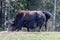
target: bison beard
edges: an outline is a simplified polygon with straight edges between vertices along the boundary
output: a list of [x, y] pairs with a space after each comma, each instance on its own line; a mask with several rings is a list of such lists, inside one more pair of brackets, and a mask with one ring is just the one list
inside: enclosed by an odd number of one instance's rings
[[[45, 22], [45, 29], [47, 29], [47, 21], [48, 21], [48, 19], [50, 19], [51, 15], [46, 12], [43, 12], [42, 13], [38, 11], [33, 11], [33, 12], [30, 11], [29, 13], [31, 12], [31, 14], [34, 13], [32, 16], [29, 14], [30, 15], [30, 17], [28, 15], [25, 15], [26, 13], [24, 14], [24, 11], [21, 17], [20, 17], [21, 14], [18, 17], [16, 17], [12, 25], [13, 27], [12, 27], [12, 31], [14, 31], [17, 30], [18, 31], [21, 30], [23, 26], [24, 27], [25, 26], [27, 28], [27, 31], [29, 31], [29, 29], [34, 29], [34, 28], [37, 28], [34, 26], [34, 23], [36, 23], [36, 26], [39, 27], [38, 31], [40, 31], [41, 28]], [[49, 18], [47, 18], [47, 15]], [[29, 20], [30, 18], [31, 20]], [[18, 15], [18, 14], [17, 14]], [[25, 15], [25, 16], [24, 15]], [[28, 17], [28, 18], [27, 18]], [[27, 19], [28, 19], [28, 20]]]

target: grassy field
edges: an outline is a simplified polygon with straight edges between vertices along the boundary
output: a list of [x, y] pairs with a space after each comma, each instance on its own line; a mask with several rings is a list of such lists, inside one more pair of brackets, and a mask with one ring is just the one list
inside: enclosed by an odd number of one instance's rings
[[0, 40], [60, 40], [60, 32], [0, 32]]

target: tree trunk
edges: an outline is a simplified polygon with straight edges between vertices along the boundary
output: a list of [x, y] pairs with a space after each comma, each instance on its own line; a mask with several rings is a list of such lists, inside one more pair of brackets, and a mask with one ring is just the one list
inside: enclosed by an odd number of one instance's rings
[[53, 25], [53, 31], [55, 31], [56, 21], [55, 23], [56, 19], [56, 0], [54, 0], [54, 10], [53, 21], [52, 25], [53, 23], [52, 27]]
[[10, 4], [11, 0], [9, 0], [9, 4], [8, 13], [8, 30], [6, 31], [10, 31], [10, 12], [11, 14], [10, 9], [11, 5]]
[[3, 4], [3, 8], [4, 16], [3, 21], [4, 19], [4, 26], [3, 24], [4, 30], [5, 32], [6, 30], [6, 0], [4, 0], [2, 6]]
[[0, 12], [0, 27], [2, 27], [2, 1], [0, 1], [0, 7], [1, 5]]

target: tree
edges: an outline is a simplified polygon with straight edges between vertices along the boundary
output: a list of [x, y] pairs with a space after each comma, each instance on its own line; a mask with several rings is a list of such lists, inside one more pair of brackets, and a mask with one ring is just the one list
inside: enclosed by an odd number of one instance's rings
[[2, 28], [2, 1], [0, 0], [0, 28]]
[[54, 12], [53, 23], [53, 31], [55, 31], [56, 23], [55, 24], [56, 14], [56, 0], [54, 0]]

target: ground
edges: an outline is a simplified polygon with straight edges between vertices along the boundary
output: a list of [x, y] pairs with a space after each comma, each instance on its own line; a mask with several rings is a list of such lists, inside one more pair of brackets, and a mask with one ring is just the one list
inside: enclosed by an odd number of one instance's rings
[[0, 40], [60, 40], [60, 32], [0, 32]]

